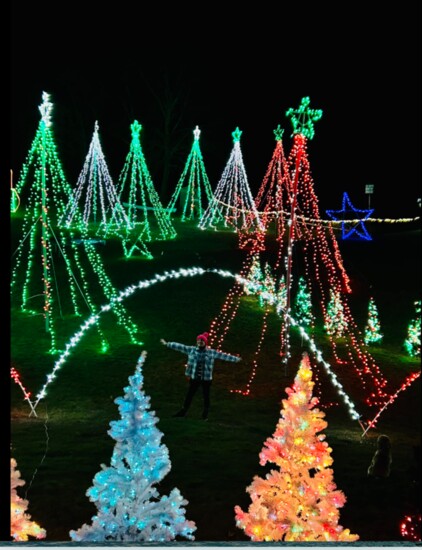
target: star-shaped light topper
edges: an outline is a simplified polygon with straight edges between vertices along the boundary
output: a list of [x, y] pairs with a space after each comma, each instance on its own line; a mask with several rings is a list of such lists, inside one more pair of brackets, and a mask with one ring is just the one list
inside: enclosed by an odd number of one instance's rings
[[286, 116], [291, 118], [291, 120], [293, 127], [293, 134], [301, 134], [311, 140], [314, 136], [314, 122], [318, 121], [322, 116], [322, 110], [311, 109], [309, 108], [310, 100], [309, 96], [301, 99], [301, 103], [298, 109], [291, 108], [286, 111]]
[[280, 141], [282, 140], [283, 132], [284, 134], [284, 129], [280, 128], [280, 123], [275, 130], [273, 130], [275, 137], [276, 141]]
[[197, 124], [194, 131], [193, 130], [194, 135], [194, 139], [195, 141], [199, 141], [200, 134], [201, 132]]
[[339, 221], [340, 218], [343, 219], [342, 228], [342, 236], [343, 240], [350, 238], [352, 235], [356, 234], [361, 239], [368, 240], [372, 240], [372, 239], [365, 227], [363, 222], [370, 217], [374, 210], [375, 209], [370, 209], [364, 210], [355, 208], [350, 201], [348, 194], [344, 192], [341, 210], [326, 210], [326, 214], [334, 220]]
[[49, 100], [51, 95], [47, 94], [49, 93], [43, 92], [42, 97], [43, 101], [42, 105], [39, 106], [39, 110], [41, 114], [43, 123], [44, 123], [46, 127], [52, 126], [51, 125], [51, 113], [53, 105]]
[[237, 126], [234, 132], [232, 132], [233, 142], [239, 142], [242, 132]]

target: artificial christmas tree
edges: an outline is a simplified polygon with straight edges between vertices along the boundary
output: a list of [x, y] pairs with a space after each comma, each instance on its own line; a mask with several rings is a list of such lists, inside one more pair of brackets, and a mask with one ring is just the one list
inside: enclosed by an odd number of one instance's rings
[[248, 512], [244, 512], [239, 505], [235, 507], [235, 517], [237, 526], [245, 531], [252, 541], [317, 542], [337, 541], [350, 542], [358, 540], [359, 536], [352, 533], [338, 524], [340, 508], [344, 506], [346, 498], [342, 491], [337, 489], [333, 477], [331, 450], [321, 433], [327, 426], [323, 412], [316, 408], [318, 401], [312, 394], [314, 384], [309, 359], [305, 352], [300, 365], [293, 386], [285, 390], [289, 398], [283, 400], [280, 420], [272, 437], [267, 439], [260, 454], [260, 464], [264, 467], [268, 461], [277, 465], [278, 470], [273, 469], [267, 474], [265, 479], [255, 476], [251, 485], [246, 489], [252, 500]]
[[20, 498], [17, 493], [17, 487], [25, 485], [25, 481], [21, 477], [20, 471], [16, 469], [17, 463], [15, 459], [11, 457], [11, 529], [10, 534], [14, 541], [28, 541], [30, 536], [39, 539], [44, 539], [46, 536], [46, 531], [35, 522], [31, 520], [31, 516], [26, 512], [29, 504], [28, 500]]
[[252, 262], [249, 271], [246, 278], [246, 282], [244, 282], [244, 288], [245, 294], [256, 294], [264, 288], [264, 276], [261, 267], [259, 252], [257, 252], [252, 258]]
[[311, 296], [309, 291], [304, 277], [300, 276], [299, 278], [294, 310], [294, 314], [297, 321], [300, 325], [308, 327], [312, 327], [314, 323], [314, 317], [312, 311], [312, 307]]
[[335, 338], [340, 338], [345, 334], [348, 324], [346, 319], [342, 300], [339, 292], [330, 289], [330, 298], [327, 307], [325, 322], [325, 329], [329, 335]]
[[371, 296], [369, 301], [368, 308], [368, 317], [367, 322], [365, 328], [364, 340], [366, 344], [372, 344], [381, 342], [383, 338], [383, 335], [380, 331], [380, 325], [378, 311], [374, 298]]
[[111, 429], [107, 432], [116, 442], [109, 467], [102, 465], [102, 470], [95, 475], [92, 487], [86, 492], [89, 499], [96, 504], [98, 510], [90, 525], [85, 524], [76, 531], [70, 530], [71, 540], [79, 542], [154, 542], [161, 543], [175, 540], [180, 536], [194, 541], [192, 533], [196, 528], [194, 522], [185, 519], [183, 506], [188, 503], [182, 496], [178, 488], [174, 488], [168, 496], [160, 496], [155, 486], [167, 475], [171, 468], [167, 446], [161, 443], [162, 434], [156, 427], [158, 419], [150, 408], [150, 399], [143, 391], [142, 367], [147, 353], [143, 352], [138, 361], [134, 375], [129, 377], [129, 384], [125, 389], [125, 395], [115, 399], [121, 415], [121, 420], [109, 422]]
[[259, 302], [261, 307], [264, 307], [265, 304], [273, 305], [276, 300], [276, 284], [274, 276], [271, 267], [267, 261], [264, 266], [263, 273], [263, 291], [259, 295]]
[[413, 357], [421, 355], [421, 300], [419, 300], [414, 302], [416, 316], [410, 323], [407, 330], [407, 336], [404, 342], [404, 347], [408, 355]]

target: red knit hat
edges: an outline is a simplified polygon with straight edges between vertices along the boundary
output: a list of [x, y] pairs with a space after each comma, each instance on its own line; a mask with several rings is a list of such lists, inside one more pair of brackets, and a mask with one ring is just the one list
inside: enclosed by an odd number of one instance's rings
[[208, 340], [209, 333], [205, 332], [201, 334], [200, 333], [197, 337], [197, 340], [203, 340], [207, 346]]

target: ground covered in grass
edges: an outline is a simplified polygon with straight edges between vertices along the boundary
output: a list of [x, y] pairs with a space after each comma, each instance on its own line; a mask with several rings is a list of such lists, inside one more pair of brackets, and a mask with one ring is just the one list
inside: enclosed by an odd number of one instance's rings
[[[21, 492], [29, 501], [29, 513], [47, 532], [47, 541], [70, 541], [69, 531], [89, 522], [97, 510], [85, 495], [102, 463], [109, 464], [115, 442], [107, 434], [110, 421], [120, 418], [114, 399], [122, 394], [142, 348], [149, 352], [144, 368], [145, 390], [159, 419], [158, 427], [169, 450], [172, 469], [158, 487], [160, 494], [167, 494], [176, 486], [187, 500], [186, 518], [196, 522], [195, 541], [249, 541], [234, 523], [234, 505], [247, 509], [251, 499], [245, 489], [256, 475], [264, 476], [267, 470], [259, 465], [259, 453], [266, 438], [272, 435], [280, 415], [281, 400], [286, 397], [285, 388], [293, 383], [306, 344], [292, 332], [292, 358], [287, 370], [280, 367], [280, 318], [273, 312], [268, 316], [268, 329], [249, 396], [230, 391], [245, 388], [250, 379], [252, 362], [261, 330], [263, 311], [254, 295], [245, 297], [224, 341], [224, 351], [243, 356], [240, 364], [217, 362], [212, 389], [212, 403], [209, 422], [201, 421], [201, 397], [198, 393], [186, 418], [171, 417], [181, 405], [187, 384], [184, 374], [185, 356], [161, 346], [159, 338], [193, 345], [196, 335], [207, 330], [221, 308], [235, 281], [210, 274], [167, 281], [133, 293], [124, 304], [139, 329], [142, 346], [132, 344], [111, 313], [104, 313], [102, 327], [110, 345], [108, 353], [99, 353], [99, 337], [94, 327], [85, 334], [49, 386], [46, 397], [40, 401], [33, 416], [18, 384], [11, 382], [11, 452], [26, 483]], [[405, 515], [420, 513], [420, 378], [399, 394], [380, 416], [377, 425], [363, 437], [361, 424], [351, 418], [322, 371], [316, 371], [316, 390], [327, 419], [326, 439], [332, 449], [334, 480], [348, 499], [340, 514], [340, 523], [365, 541], [403, 541], [399, 525]], [[397, 390], [409, 374], [420, 371], [420, 359], [407, 356], [402, 348], [409, 322], [414, 316], [414, 301], [420, 297], [420, 223], [405, 224], [382, 224], [370, 229], [374, 240], [366, 242], [339, 241], [341, 254], [352, 284], [351, 309], [360, 328], [365, 325], [369, 294], [375, 295], [384, 337], [383, 344], [369, 348], [385, 376]], [[118, 291], [169, 270], [195, 266], [239, 272], [247, 254], [238, 248], [234, 232], [199, 231], [192, 223], [175, 222], [179, 237], [169, 241], [157, 241], [149, 244], [154, 260], [135, 257], [124, 259], [120, 242], [111, 239], [98, 247], [111, 280]], [[22, 314], [12, 300], [11, 325], [11, 358], [24, 386], [36, 396], [58, 357], [48, 354], [48, 339], [42, 317]], [[386, 433], [392, 440], [393, 463], [391, 477], [385, 480], [369, 480], [366, 475], [379, 433]], [[65, 315], [57, 320], [58, 345], [63, 347], [89, 315], [78, 317]], [[351, 374], [340, 369], [335, 372], [359, 410], [365, 396]], [[320, 327], [314, 337], [328, 355], [330, 350]], [[12, 241], [19, 238], [19, 218], [12, 220]], [[67, 279], [59, 270], [56, 275], [64, 286]], [[106, 303], [98, 291], [98, 305]]]

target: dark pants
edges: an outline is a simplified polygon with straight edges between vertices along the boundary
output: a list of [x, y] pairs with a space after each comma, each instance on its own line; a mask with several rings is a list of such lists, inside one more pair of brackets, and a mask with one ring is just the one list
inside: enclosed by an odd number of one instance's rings
[[209, 410], [210, 404], [210, 394], [211, 380], [202, 380], [190, 379], [188, 389], [183, 406], [183, 408], [186, 412], [188, 410], [191, 404], [193, 398], [199, 387], [202, 385], [203, 401], [204, 410], [203, 408], [203, 414], [207, 415]]

